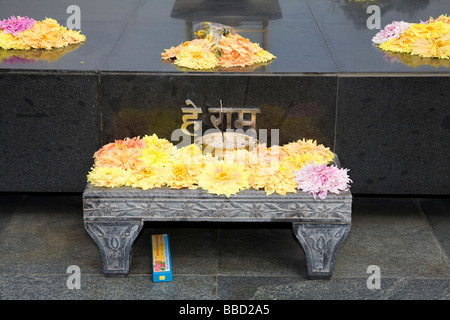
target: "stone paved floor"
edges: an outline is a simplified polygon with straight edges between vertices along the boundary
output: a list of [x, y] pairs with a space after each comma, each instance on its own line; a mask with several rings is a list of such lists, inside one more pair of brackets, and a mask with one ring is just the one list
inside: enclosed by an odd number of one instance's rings
[[[162, 223], [145, 226], [135, 243], [130, 273], [127, 277], [107, 277], [103, 275], [99, 251], [83, 227], [81, 195], [12, 195], [0, 195], [0, 300], [136, 300], [140, 299], [159, 300], [323, 300], [429, 300], [450, 300], [450, 198], [396, 198], [354, 197], [352, 228], [337, 256], [333, 277], [329, 280], [311, 280], [307, 278], [305, 255], [288, 224], [238, 224]], [[151, 271], [150, 236], [154, 233], [168, 233], [170, 237], [174, 273], [172, 282], [153, 283]], [[70, 275], [66, 269], [72, 265], [78, 266], [81, 272], [80, 289], [69, 289], [66, 284]], [[370, 265], [378, 266], [381, 274], [380, 289], [368, 289], [367, 281], [371, 273], [366, 272]]]

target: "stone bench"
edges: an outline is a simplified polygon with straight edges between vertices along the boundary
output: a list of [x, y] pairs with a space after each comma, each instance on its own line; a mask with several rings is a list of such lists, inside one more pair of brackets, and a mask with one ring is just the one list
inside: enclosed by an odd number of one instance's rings
[[145, 221], [231, 222], [291, 222], [294, 233], [305, 251], [309, 278], [329, 278], [332, 274], [336, 255], [340, 246], [347, 236], [351, 226], [351, 218], [352, 196], [349, 190], [338, 195], [329, 193], [326, 199], [322, 200], [304, 192], [289, 193], [285, 196], [274, 194], [267, 196], [264, 191], [249, 189], [228, 198], [211, 194], [201, 189], [194, 190], [161, 188], [149, 190], [128, 187], [112, 188], [98, 187], [88, 184], [83, 194], [83, 206], [84, 224], [87, 231], [99, 247], [105, 275], [127, 275], [130, 267], [133, 243], [141, 230]]

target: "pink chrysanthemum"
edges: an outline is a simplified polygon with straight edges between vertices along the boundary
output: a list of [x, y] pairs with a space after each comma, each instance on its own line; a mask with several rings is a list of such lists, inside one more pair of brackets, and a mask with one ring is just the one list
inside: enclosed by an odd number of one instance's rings
[[3, 33], [10, 33], [17, 37], [17, 32], [22, 32], [29, 29], [33, 27], [36, 22], [37, 21], [33, 19], [28, 17], [12, 16], [8, 19], [0, 20], [0, 30], [3, 29]]
[[308, 164], [297, 171], [295, 171], [295, 179], [298, 184], [298, 189], [313, 194], [314, 198], [316, 198], [317, 193], [321, 199], [326, 199], [328, 192], [332, 192], [338, 194], [342, 191], [348, 190], [351, 181], [347, 173], [349, 169], [340, 169], [333, 165], [327, 166], [326, 163], [319, 165], [314, 161], [312, 164]]
[[390, 24], [386, 25], [384, 29], [380, 31], [373, 37], [372, 42], [376, 44], [380, 44], [387, 41], [391, 39], [400, 37], [401, 34], [410, 27], [411, 23], [409, 23], [402, 21], [395, 21]]

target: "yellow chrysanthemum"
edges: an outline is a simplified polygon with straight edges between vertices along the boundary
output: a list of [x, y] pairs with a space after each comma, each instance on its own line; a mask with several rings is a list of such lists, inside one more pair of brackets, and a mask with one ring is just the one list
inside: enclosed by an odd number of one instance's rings
[[146, 135], [142, 139], [145, 141], [146, 145], [142, 150], [142, 153], [139, 159], [143, 162], [143, 166], [157, 166], [162, 167], [168, 165], [172, 159], [171, 154], [175, 147], [171, 142], [166, 139], [159, 138], [155, 133], [151, 136]]
[[281, 159], [287, 156], [291, 156], [303, 154], [307, 153], [312, 154], [317, 154], [317, 156], [322, 156], [324, 161], [328, 163], [334, 161], [334, 155], [332, 151], [328, 148], [321, 144], [317, 144], [316, 140], [309, 139], [309, 140], [304, 139], [286, 144], [282, 146], [280, 151], [281, 155]]
[[410, 38], [415, 40], [420, 39], [431, 39], [438, 38], [449, 32], [450, 32], [450, 25], [444, 22], [439, 21], [435, 22], [431, 22], [426, 24], [419, 23], [417, 24], [413, 24], [406, 30], [401, 34], [400, 38]]
[[269, 176], [264, 185], [264, 189], [267, 195], [271, 195], [272, 193], [276, 193], [284, 195], [289, 192], [293, 192], [293, 193], [297, 192], [297, 183], [295, 180], [294, 168], [292, 164], [288, 161], [283, 160], [279, 164], [278, 168], [274, 174]]
[[261, 49], [255, 53], [256, 59], [255, 58], [255, 63], [263, 63], [276, 59], [276, 56], [275, 56], [268, 51], [263, 49]]
[[267, 182], [269, 178], [277, 173], [279, 168], [279, 163], [264, 163], [260, 162], [259, 164], [251, 168], [251, 173], [249, 177], [249, 183], [251, 187], [257, 190], [265, 188]]
[[130, 172], [127, 171], [121, 168], [115, 167], [94, 167], [89, 173], [87, 177], [88, 182], [96, 186], [105, 187], [118, 187], [122, 186], [127, 185], [127, 183], [130, 178]]
[[412, 44], [417, 39], [413, 38], [403, 37], [397, 38], [399, 39], [394, 38], [384, 42], [379, 45], [379, 48], [385, 51], [388, 51], [400, 53], [410, 53]]
[[450, 24], [450, 18], [447, 14], [443, 14], [438, 17], [439, 18], [433, 19], [431, 16], [429, 22], [444, 22], [448, 24]]
[[257, 155], [256, 153], [250, 152], [248, 150], [244, 149], [236, 149], [232, 150], [225, 150], [223, 154], [223, 160], [225, 163], [229, 163], [242, 164], [249, 168], [253, 166], [257, 165], [260, 160]]
[[168, 167], [148, 166], [138, 171], [135, 171], [128, 180], [129, 186], [137, 188], [140, 188], [144, 190], [162, 187], [162, 186], [166, 185], [167, 180], [169, 173]]
[[210, 193], [220, 195], [224, 195], [228, 197], [250, 187], [248, 180], [250, 175], [250, 171], [246, 169], [244, 165], [240, 164], [234, 164], [217, 163], [213, 164], [206, 164], [198, 177], [198, 185]]
[[417, 47], [423, 45], [423, 43], [428, 43], [428, 41], [419, 41], [419, 46], [414, 44], [419, 40], [427, 39], [429, 40], [433, 39], [437, 39], [450, 32], [450, 24], [441, 21], [437, 21], [424, 24], [419, 23], [417, 24], [413, 24], [406, 30], [402, 33], [398, 39], [394, 38], [387, 41], [383, 43], [379, 46], [381, 50], [403, 53], [411, 53], [413, 49], [413, 46], [416, 46], [416, 53], [417, 51]]
[[174, 150], [174, 145], [168, 140], [163, 138], [159, 138], [156, 134], [154, 134], [150, 136], [149, 135], [145, 135], [142, 139], [146, 142], [147, 147], [153, 147], [158, 149], [164, 152], [170, 153]]
[[199, 164], [203, 162], [202, 157], [203, 154], [202, 149], [199, 145], [195, 144], [190, 144], [190, 145], [183, 147], [179, 149], [175, 148], [173, 151], [172, 156], [173, 154], [174, 159], [184, 161], [182, 162], [193, 164]]
[[137, 158], [143, 162], [143, 166], [154, 166], [163, 167], [168, 165], [172, 159], [171, 155], [169, 152], [162, 150], [156, 148], [152, 146], [148, 147], [142, 148], [142, 152], [141, 157]]
[[184, 161], [179, 161], [174, 161], [169, 165], [168, 170], [167, 186], [175, 189], [186, 188], [193, 189], [197, 188], [197, 178], [199, 171], [200, 166], [188, 163], [183, 162]]
[[216, 56], [213, 52], [206, 50], [204, 46], [198, 45], [189, 45], [182, 48], [178, 53], [174, 62], [177, 66], [182, 67], [193, 69], [212, 69], [218, 66], [218, 60]]
[[325, 164], [329, 162], [327, 158], [323, 155], [318, 152], [314, 151], [312, 152], [308, 152], [296, 154], [284, 158], [283, 161], [284, 161], [289, 164], [295, 169], [293, 170], [299, 170], [304, 166], [308, 164], [312, 164], [315, 160], [316, 163], [320, 165], [325, 163]]

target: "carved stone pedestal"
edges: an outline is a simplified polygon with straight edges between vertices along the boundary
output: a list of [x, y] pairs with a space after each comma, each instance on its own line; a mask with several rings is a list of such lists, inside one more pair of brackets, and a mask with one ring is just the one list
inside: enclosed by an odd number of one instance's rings
[[341, 244], [347, 236], [350, 229], [350, 224], [302, 223], [293, 223], [293, 230], [295, 235], [306, 252], [308, 275], [312, 278], [328, 278], [331, 276], [334, 266], [336, 254]]
[[268, 196], [262, 191], [246, 190], [228, 198], [207, 193], [203, 190], [174, 189], [162, 188], [144, 191], [140, 189], [124, 187], [118, 188], [102, 188], [88, 184], [83, 194], [83, 207], [85, 228], [98, 245], [103, 263], [103, 272], [108, 275], [126, 275], [129, 271], [133, 243], [143, 226], [144, 221], [253, 222], [292, 222], [293, 231], [306, 253], [309, 278], [327, 278], [331, 276], [337, 251], [349, 232], [351, 223], [352, 194], [348, 191], [340, 194], [329, 194], [325, 200], [315, 199], [311, 195], [301, 192], [288, 194], [284, 196], [275, 194]]

